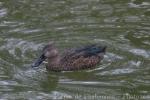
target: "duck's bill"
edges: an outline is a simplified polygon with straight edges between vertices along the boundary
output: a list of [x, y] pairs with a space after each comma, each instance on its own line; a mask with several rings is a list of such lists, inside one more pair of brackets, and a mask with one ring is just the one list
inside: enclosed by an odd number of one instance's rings
[[42, 62], [43, 64], [43, 60], [44, 62], [46, 58], [43, 53], [32, 65], [32, 67], [38, 67]]

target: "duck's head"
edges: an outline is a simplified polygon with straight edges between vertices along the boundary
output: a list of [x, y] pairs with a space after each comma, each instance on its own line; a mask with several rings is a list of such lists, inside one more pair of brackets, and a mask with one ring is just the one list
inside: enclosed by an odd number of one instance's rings
[[53, 42], [50, 42], [43, 48], [42, 53], [39, 57], [32, 65], [32, 67], [38, 67], [41, 63], [47, 59], [51, 59], [56, 57], [57, 55], [58, 57], [58, 52], [56, 48], [57, 47], [55, 47]]

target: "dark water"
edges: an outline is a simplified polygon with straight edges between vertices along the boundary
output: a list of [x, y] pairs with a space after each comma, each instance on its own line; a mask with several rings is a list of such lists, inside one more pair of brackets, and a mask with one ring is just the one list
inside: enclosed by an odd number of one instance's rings
[[[0, 0], [0, 99], [3, 100], [42, 100], [47, 99], [51, 100], [55, 99], [78, 100], [146, 100], [150, 100], [150, 0]], [[57, 73], [47, 72], [44, 67], [44, 65], [39, 69], [32, 69], [30, 65], [38, 55], [41, 49], [48, 41], [54, 41], [61, 52], [65, 48], [69, 48], [83, 45], [91, 43], [99, 43], [108, 46], [107, 52], [104, 59], [100, 65], [95, 69], [76, 72], [67, 72]]]

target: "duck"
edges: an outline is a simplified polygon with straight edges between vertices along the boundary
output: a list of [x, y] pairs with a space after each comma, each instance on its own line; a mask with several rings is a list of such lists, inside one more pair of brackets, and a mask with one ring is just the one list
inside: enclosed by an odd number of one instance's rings
[[81, 47], [68, 49], [61, 53], [59, 51], [54, 44], [54, 42], [50, 42], [46, 45], [45, 45], [39, 57], [33, 62], [32, 66], [33, 68], [36, 67], [40, 66], [43, 62], [47, 62], [45, 64], [47, 70], [50, 71], [58, 72], [63, 71], [75, 71], [87, 69], [95, 68], [103, 59], [106, 52], [106, 50], [107, 46], [103, 46], [96, 44], [86, 45]]

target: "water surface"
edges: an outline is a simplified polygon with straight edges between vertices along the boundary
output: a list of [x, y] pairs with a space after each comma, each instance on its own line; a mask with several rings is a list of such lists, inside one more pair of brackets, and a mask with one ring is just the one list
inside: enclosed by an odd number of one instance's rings
[[[38, 100], [47, 99], [52, 100], [56, 99], [81, 100], [93, 99], [96, 100], [107, 100], [108, 98], [111, 100], [150, 100], [150, 4], [149, 0], [1, 0], [0, 3], [0, 100], [14, 100], [18, 99], [33, 100]], [[49, 41], [54, 41], [61, 52], [64, 48], [68, 48], [94, 43], [102, 44], [108, 46], [107, 52], [101, 64], [94, 69], [75, 72], [69, 72], [55, 73], [46, 71], [43, 64], [39, 69], [32, 69], [31, 64], [39, 54], [42, 47]]]

